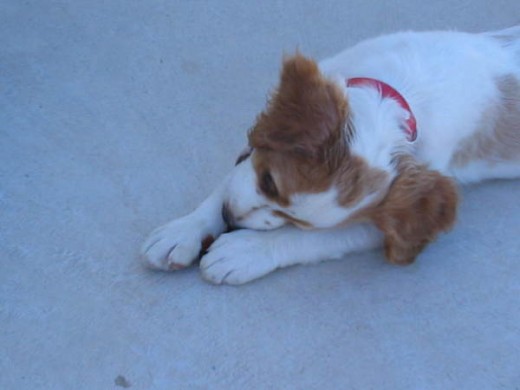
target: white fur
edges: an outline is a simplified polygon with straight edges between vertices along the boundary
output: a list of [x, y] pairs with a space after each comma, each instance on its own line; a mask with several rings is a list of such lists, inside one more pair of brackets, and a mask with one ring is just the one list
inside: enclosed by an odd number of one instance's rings
[[[483, 112], [491, 105], [500, 104], [500, 96], [495, 83], [502, 76], [511, 75], [520, 80], [520, 26], [503, 31], [481, 34], [470, 34], [454, 32], [400, 33], [369, 40], [320, 63], [321, 72], [340, 86], [348, 98], [355, 132], [351, 147], [352, 152], [363, 158], [372, 166], [387, 171], [391, 180], [396, 173], [392, 163], [393, 153], [405, 150], [430, 167], [463, 182], [476, 182], [489, 178], [511, 178], [520, 176], [520, 161], [505, 161], [492, 164], [484, 160], [475, 160], [462, 167], [449, 164], [462, 141], [479, 131]], [[341, 257], [347, 253], [374, 247], [381, 243], [383, 235], [370, 225], [357, 225], [352, 227], [307, 231], [288, 226], [269, 231], [241, 230], [221, 235], [200, 262], [204, 278], [215, 283], [240, 284], [257, 278], [279, 267]], [[150, 266], [166, 270], [190, 264], [197, 256], [202, 238], [209, 233], [216, 237], [225, 230], [220, 208], [227, 203], [242, 226], [254, 229], [274, 229], [285, 222], [270, 212], [281, 208], [260, 194], [257, 188], [255, 173], [249, 159], [236, 166], [222, 184], [197, 210], [185, 217], [174, 221], [153, 233], [143, 247], [143, 257]], [[321, 194], [297, 194], [291, 199], [292, 206], [282, 211], [321, 228], [332, 227], [369, 202], [367, 198], [350, 210], [338, 206], [334, 187]], [[368, 77], [378, 79], [391, 85], [405, 97], [415, 114], [418, 125], [418, 139], [412, 144], [407, 141], [400, 127], [406, 112], [392, 99], [382, 99], [378, 92], [369, 88], [346, 88], [345, 80], [353, 77]], [[517, 36], [516, 40], [505, 43], [498, 36]]]
[[327, 259], [339, 259], [346, 253], [351, 253], [376, 248], [380, 243], [383, 235], [374, 226], [366, 224], [360, 224], [349, 228], [326, 230], [304, 231], [292, 226], [286, 226], [276, 230], [264, 231], [257, 231], [245, 229], [222, 235], [211, 248], [210, 252], [201, 259], [201, 271], [204, 278], [212, 283], [242, 284], [260, 277], [278, 268], [299, 264], [307, 264], [314, 263]]
[[142, 257], [146, 265], [153, 269], [168, 270], [180, 269], [193, 263], [199, 256], [202, 241], [209, 235], [216, 238], [223, 233], [226, 227], [221, 215], [221, 211], [225, 190], [229, 180], [229, 175], [198, 208], [188, 215], [172, 221], [154, 230], [143, 244], [141, 249]]
[[[450, 167], [450, 162], [461, 141], [478, 131], [483, 112], [500, 99], [495, 83], [500, 76], [513, 75], [520, 80], [520, 26], [500, 33], [517, 36], [516, 44], [505, 47], [493, 36], [499, 33], [474, 34], [455, 32], [398, 33], [362, 42], [354, 47], [320, 63], [321, 71], [335, 80], [343, 80], [354, 77], [371, 77], [388, 83], [404, 96], [414, 112], [418, 125], [418, 138], [413, 147], [416, 157], [441, 173], [454, 176], [461, 182], [473, 182], [488, 178], [490, 175], [480, 175], [472, 169]], [[386, 119], [381, 117], [383, 109], [376, 104], [382, 101], [375, 95], [371, 100], [359, 95], [358, 88], [345, 91], [355, 115], [370, 128], [370, 122], [381, 121], [380, 129], [386, 128], [396, 114], [387, 109]], [[370, 138], [371, 142], [381, 144], [380, 149], [388, 147], [388, 138], [396, 135], [389, 135], [384, 138]], [[373, 161], [374, 155], [362, 155]], [[362, 136], [370, 133], [363, 127]], [[363, 110], [363, 115], [355, 114]]]
[[349, 208], [343, 207], [338, 203], [338, 190], [333, 187], [323, 193], [303, 194], [296, 194], [291, 197], [291, 204], [288, 208], [291, 215], [297, 216], [298, 219], [311, 223], [314, 228], [328, 228], [340, 225], [350, 217], [354, 213], [370, 203], [377, 195], [374, 193], [364, 198], [357, 204], [353, 207]]
[[407, 112], [395, 101], [391, 99], [381, 99], [379, 91], [374, 88], [350, 88], [345, 92], [348, 96], [353, 125], [356, 130], [352, 141], [351, 152], [367, 160], [370, 166], [390, 173], [391, 179], [394, 175], [392, 164], [393, 154], [397, 152], [410, 151], [412, 147], [411, 143], [407, 141], [400, 124], [405, 121]]

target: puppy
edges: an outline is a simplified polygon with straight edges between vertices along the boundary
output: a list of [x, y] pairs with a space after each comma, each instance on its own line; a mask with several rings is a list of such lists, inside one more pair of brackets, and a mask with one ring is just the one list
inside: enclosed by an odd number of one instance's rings
[[241, 284], [260, 277], [278, 268], [342, 257], [349, 253], [383, 246], [387, 260], [396, 264], [410, 264], [440, 232], [448, 231], [455, 221], [458, 200], [456, 183], [471, 183], [489, 179], [520, 178], [520, 30], [520, 26], [496, 32], [475, 34], [455, 32], [399, 33], [366, 41], [319, 63], [298, 53], [284, 59], [279, 84], [248, 134], [249, 147], [223, 182], [195, 211], [154, 231], [142, 247], [142, 258], [152, 268], [169, 271], [187, 267], [202, 256], [200, 266], [204, 278], [213, 283]]

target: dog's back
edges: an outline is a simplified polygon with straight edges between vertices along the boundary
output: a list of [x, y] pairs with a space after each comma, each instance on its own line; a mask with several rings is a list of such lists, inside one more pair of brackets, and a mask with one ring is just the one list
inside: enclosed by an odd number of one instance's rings
[[409, 103], [417, 119], [419, 136], [414, 146], [415, 156], [432, 168], [455, 177], [461, 182], [474, 182], [489, 178], [506, 178], [518, 176], [518, 163], [520, 159], [520, 25], [506, 30], [476, 34], [457, 32], [407, 32], [393, 34], [365, 41], [319, 64], [322, 72], [335, 79], [358, 77], [370, 77], [384, 81], [400, 91]]

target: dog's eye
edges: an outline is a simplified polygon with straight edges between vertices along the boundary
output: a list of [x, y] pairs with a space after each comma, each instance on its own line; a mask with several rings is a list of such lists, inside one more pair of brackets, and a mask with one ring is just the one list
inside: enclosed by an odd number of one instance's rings
[[261, 191], [266, 195], [271, 197], [275, 197], [278, 195], [278, 191], [275, 183], [270, 173], [269, 172], [265, 172], [262, 176], [259, 185]]

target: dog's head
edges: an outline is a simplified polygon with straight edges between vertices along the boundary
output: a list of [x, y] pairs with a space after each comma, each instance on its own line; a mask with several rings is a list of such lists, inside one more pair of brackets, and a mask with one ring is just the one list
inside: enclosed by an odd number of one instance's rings
[[[450, 180], [417, 164], [383, 139], [373, 139], [369, 142], [357, 132], [366, 130], [356, 126], [358, 112], [353, 113], [345, 94], [338, 84], [324, 77], [314, 61], [298, 54], [285, 60], [281, 74], [280, 84], [249, 134], [250, 152], [241, 157], [228, 185], [223, 213], [230, 226], [267, 230], [289, 223], [305, 229], [337, 227], [350, 221], [371, 220], [386, 233], [387, 256], [394, 262], [403, 263], [410, 262], [420, 250], [442, 230], [449, 228], [454, 220], [457, 197], [454, 185]], [[405, 142], [405, 136], [399, 132], [397, 145]], [[395, 104], [389, 108], [400, 111]]]

